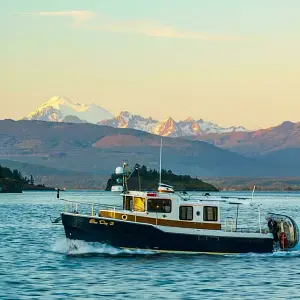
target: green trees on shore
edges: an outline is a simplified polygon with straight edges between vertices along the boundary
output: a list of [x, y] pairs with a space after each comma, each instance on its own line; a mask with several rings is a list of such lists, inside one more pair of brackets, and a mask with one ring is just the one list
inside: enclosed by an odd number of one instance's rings
[[34, 185], [34, 180], [32, 175], [30, 175], [30, 178], [24, 177], [22, 175], [20, 171], [16, 169], [13, 170], [13, 171], [7, 167], [4, 167], [0, 165], [0, 179], [8, 179], [15, 180], [22, 183], [27, 184]]
[[[161, 176], [163, 183], [168, 184], [174, 186], [175, 190], [186, 191], [217, 191], [219, 190], [212, 185], [202, 181], [202, 180], [197, 178], [193, 178], [188, 175], [178, 175], [174, 174], [171, 170], [162, 169]], [[159, 172], [154, 169], [149, 169], [144, 165], [136, 164], [133, 172], [128, 182], [129, 189], [134, 190], [138, 190], [141, 182], [141, 190], [156, 190], [158, 186], [159, 180]], [[106, 190], [111, 190], [112, 185], [116, 185], [116, 181], [117, 177], [113, 173], [107, 183]]]
[[32, 175], [30, 175], [30, 178], [24, 177], [22, 175], [20, 171], [16, 169], [12, 170], [7, 167], [1, 166], [0, 164], [0, 192], [5, 193], [21, 193], [23, 190], [24, 186], [34, 186], [34, 180]]

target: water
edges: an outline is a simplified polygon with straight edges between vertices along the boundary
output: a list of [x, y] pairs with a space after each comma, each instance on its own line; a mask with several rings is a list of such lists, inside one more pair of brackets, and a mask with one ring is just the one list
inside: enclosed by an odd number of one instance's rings
[[[54, 192], [29, 192], [18, 195], [0, 195], [0, 299], [169, 299], [238, 299], [300, 299], [300, 247], [290, 252], [280, 252], [271, 254], [215, 255], [179, 255], [157, 254], [145, 251], [126, 251], [99, 244], [89, 244], [78, 241], [76, 250], [64, 236], [63, 226], [52, 225], [49, 216], [57, 217], [63, 209], [63, 204], [58, 201]], [[257, 193], [254, 201], [263, 203], [262, 215], [266, 210], [279, 211], [292, 216], [300, 225], [300, 193]], [[62, 192], [63, 197], [74, 200], [118, 204], [118, 197], [109, 193], [84, 191], [78, 192]]]

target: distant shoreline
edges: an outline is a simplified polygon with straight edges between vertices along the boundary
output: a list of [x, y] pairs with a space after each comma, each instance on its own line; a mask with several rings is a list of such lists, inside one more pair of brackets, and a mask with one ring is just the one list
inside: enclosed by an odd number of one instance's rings
[[[239, 193], [243, 192], [248, 193], [252, 193], [252, 190], [240, 189], [227, 189], [223, 190], [221, 189], [218, 191], [201, 191], [189, 190], [185, 190], [185, 192], [190, 193], [201, 193], [205, 192], [214, 193]], [[106, 193], [110, 192], [117, 195], [122, 193], [108, 191], [104, 189], [90, 188], [67, 188], [64, 190], [60, 190], [61, 193], [65, 192], [76, 191], [87, 191], [102, 192], [106, 192]], [[264, 192], [274, 192], [291, 193], [300, 192], [300, 189], [289, 190], [275, 189], [257, 189], [256, 188], [255, 193]], [[22, 191], [27, 192], [33, 192], [37, 191], [38, 192], [43, 191], [48, 192], [52, 191], [52, 192], [57, 190], [54, 187], [53, 189], [49, 188], [51, 189], [25, 189]], [[183, 192], [181, 191], [176, 191], [175, 189], [175, 192]], [[153, 190], [149, 190], [147, 191], [151, 191]]]

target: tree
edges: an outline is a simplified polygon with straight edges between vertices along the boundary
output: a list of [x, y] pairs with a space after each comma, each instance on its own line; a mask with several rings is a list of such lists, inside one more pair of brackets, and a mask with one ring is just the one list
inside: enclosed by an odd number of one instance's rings
[[19, 171], [16, 169], [14, 169], [12, 173], [12, 178], [18, 181], [21, 181], [22, 180], [22, 176], [20, 172], [21, 171]]
[[12, 173], [10, 169], [9, 168], [0, 166], [0, 178], [12, 178]]
[[148, 173], [147, 167], [144, 165], [140, 168], [140, 176], [146, 176]]
[[29, 179], [25, 176], [23, 179], [23, 183], [28, 184], [29, 184]]
[[34, 185], [34, 180], [32, 175], [30, 175], [30, 179], [29, 183], [30, 185]]

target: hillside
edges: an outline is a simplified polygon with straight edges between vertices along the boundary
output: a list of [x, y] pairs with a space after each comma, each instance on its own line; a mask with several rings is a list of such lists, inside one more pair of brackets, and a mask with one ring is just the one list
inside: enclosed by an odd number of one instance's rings
[[220, 191], [224, 190], [227, 191], [238, 190], [236, 191], [245, 190], [252, 191], [254, 186], [256, 187], [255, 191], [300, 191], [300, 177], [252, 177], [254, 178], [248, 177], [223, 177], [205, 178], [204, 176], [203, 180], [218, 187]]
[[[7, 159], [25, 163], [38, 165], [63, 171], [80, 172], [108, 176], [115, 167], [125, 161], [132, 165], [136, 163], [158, 169], [159, 158], [160, 136], [155, 135], [131, 129], [119, 129], [106, 126], [87, 124], [60, 123], [36, 121], [19, 121], [5, 120], [0, 122], [0, 159]], [[163, 142], [163, 168], [172, 169], [174, 173], [195, 176], [269, 176], [276, 173], [280, 176], [287, 176], [289, 171], [291, 174], [293, 170], [278, 169], [273, 164], [263, 163], [255, 159], [247, 158], [240, 155], [214, 146], [205, 142], [164, 137]]]
[[[172, 170], [162, 170], [162, 179], [163, 183], [168, 184], [173, 186], [175, 191], [218, 191], [218, 189], [212, 185], [201, 180], [196, 178], [192, 178], [188, 175], [179, 175], [173, 174]], [[140, 186], [142, 191], [148, 190], [153, 191], [157, 190], [158, 186], [159, 174], [156, 170], [149, 169], [145, 166], [136, 166], [139, 170], [139, 172], [134, 172], [128, 181], [128, 186], [129, 190], [139, 190]], [[112, 185], [116, 184], [116, 175], [113, 173], [107, 182], [106, 190], [110, 192]]]
[[[208, 142], [216, 146], [249, 156], [254, 156], [267, 155], [273, 152], [280, 151], [287, 149], [294, 149], [300, 148], [300, 123], [294, 123], [286, 121], [277, 126], [265, 129], [262, 129], [250, 132], [236, 132], [220, 134], [216, 133], [208, 134], [204, 136], [190, 137], [193, 140], [199, 140]], [[282, 159], [285, 156], [281, 156]]]
[[25, 177], [30, 177], [30, 174], [34, 174], [34, 180], [37, 185], [44, 185], [53, 187], [64, 188], [68, 188], [83, 189], [87, 188], [96, 189], [100, 189], [104, 190], [105, 188], [108, 175], [103, 175], [93, 174], [86, 172], [77, 172], [65, 170], [61, 170], [49, 167], [45, 167], [41, 165], [27, 163], [4, 159], [0, 159], [0, 165], [7, 167], [11, 169], [18, 169]]

